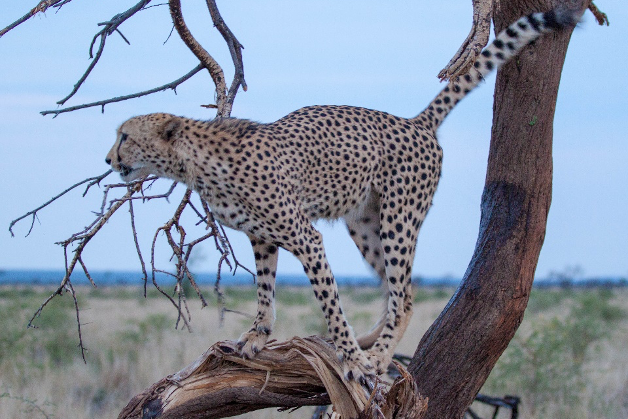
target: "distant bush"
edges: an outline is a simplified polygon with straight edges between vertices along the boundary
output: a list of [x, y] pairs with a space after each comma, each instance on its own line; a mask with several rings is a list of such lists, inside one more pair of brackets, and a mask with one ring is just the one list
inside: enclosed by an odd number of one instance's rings
[[[535, 311], [552, 308], [557, 309], [559, 303], [563, 303], [560, 307], [566, 306], [567, 310], [550, 316], [536, 316], [529, 330], [520, 330], [500, 359], [486, 383], [482, 392], [496, 394], [516, 394], [522, 397], [526, 417], [535, 418], [578, 418], [601, 417], [590, 411], [589, 400], [581, 396], [595, 384], [588, 379], [586, 366], [588, 361], [594, 362], [598, 343], [610, 337], [618, 322], [626, 318], [625, 310], [612, 304], [613, 291], [608, 290], [575, 292], [569, 300], [559, 294], [565, 291], [541, 291], [537, 295], [537, 305], [532, 307]], [[589, 392], [595, 393], [595, 389]]]

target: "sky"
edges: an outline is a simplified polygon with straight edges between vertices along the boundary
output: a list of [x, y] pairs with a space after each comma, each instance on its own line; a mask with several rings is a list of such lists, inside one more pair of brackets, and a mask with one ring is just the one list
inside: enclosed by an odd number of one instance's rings
[[[15, 226], [15, 238], [8, 233], [8, 223], [75, 183], [108, 170], [104, 157], [115, 140], [115, 129], [128, 117], [151, 112], [168, 112], [193, 118], [210, 119], [215, 114], [199, 105], [213, 103], [213, 85], [207, 73], [198, 74], [176, 90], [116, 104], [83, 110], [53, 118], [40, 116], [39, 111], [57, 108], [56, 101], [67, 95], [89, 64], [88, 46], [100, 23], [132, 6], [136, 2], [75, 0], [56, 13], [52, 10], [36, 16], [0, 39], [0, 158], [0, 269], [64, 269], [62, 248], [55, 244], [90, 223], [101, 202], [101, 192], [95, 188], [83, 199], [77, 190], [40, 212], [29, 237], [29, 219]], [[222, 16], [242, 44], [247, 92], [239, 92], [231, 116], [269, 123], [301, 107], [316, 104], [344, 104], [372, 108], [405, 117], [416, 116], [443, 87], [436, 76], [462, 43], [471, 26], [471, 1], [264, 1], [218, 1]], [[628, 38], [628, 6], [620, 2], [597, 2], [610, 19], [610, 27], [599, 27], [588, 12], [572, 37], [561, 80], [554, 126], [554, 171], [553, 194], [545, 241], [537, 267], [537, 277], [576, 270], [585, 277], [628, 277], [628, 169], [626, 57], [623, 46]], [[438, 132], [445, 155], [441, 182], [419, 237], [413, 275], [462, 277], [470, 261], [477, 237], [492, 118], [494, 75], [455, 108]], [[70, 106], [153, 88], [179, 78], [198, 64], [175, 33], [168, 39], [172, 27], [167, 6], [143, 10], [120, 27], [130, 46], [118, 35], [110, 36], [102, 59], [78, 94], [66, 104]], [[120, 210], [88, 246], [83, 259], [91, 270], [140, 270], [130, 230], [127, 208]], [[315, 225], [323, 234], [330, 264], [336, 275], [371, 275], [341, 222], [320, 222]], [[233, 72], [227, 48], [211, 23], [203, 1], [183, 3], [183, 12], [191, 31], [223, 67], [229, 79]], [[174, 196], [169, 204], [160, 201], [135, 206], [140, 245], [148, 257], [154, 231], [169, 218], [179, 200]], [[248, 240], [241, 232], [227, 231], [239, 261], [252, 269], [254, 264]], [[195, 255], [194, 270], [213, 273], [218, 255], [210, 242]], [[3, 1], [0, 24], [2, 28], [27, 12], [25, 3]], [[281, 252], [278, 275], [303, 273], [300, 264], [291, 254]], [[158, 268], [172, 267], [163, 236], [157, 249]], [[192, 228], [193, 216], [187, 216], [189, 237], [204, 231]], [[155, 185], [155, 192], [168, 189], [169, 181]], [[119, 182], [113, 174], [104, 183]]]

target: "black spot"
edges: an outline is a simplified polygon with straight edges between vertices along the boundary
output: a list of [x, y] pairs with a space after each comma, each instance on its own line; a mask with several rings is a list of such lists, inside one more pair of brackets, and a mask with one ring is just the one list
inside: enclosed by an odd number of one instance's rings
[[539, 32], [540, 30], [540, 25], [541, 23], [535, 18], [533, 14], [531, 14], [527, 16], [527, 19], [529, 23], [535, 31]]
[[518, 38], [519, 35], [517, 31], [516, 31], [510, 27], [509, 26], [506, 30], [506, 34], [510, 37], [513, 38]]

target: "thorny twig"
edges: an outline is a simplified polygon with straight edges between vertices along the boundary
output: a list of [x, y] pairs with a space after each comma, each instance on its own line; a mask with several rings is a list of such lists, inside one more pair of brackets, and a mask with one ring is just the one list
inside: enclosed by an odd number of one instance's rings
[[147, 283], [148, 277], [144, 260], [142, 255], [137, 236], [137, 232], [135, 224], [135, 218], [133, 206], [133, 201], [129, 199], [129, 211], [130, 215], [131, 227], [133, 237], [135, 246], [141, 266], [144, 286], [144, 296], [146, 299], [147, 293]]
[[[28, 323], [28, 327], [33, 327], [33, 320], [40, 315], [44, 308], [56, 295], [60, 295], [64, 290], [71, 293], [74, 301], [76, 311], [79, 341], [79, 345], [83, 359], [85, 361], [85, 347], [82, 340], [81, 325], [79, 315], [79, 308], [75, 292], [70, 279], [72, 273], [77, 263], [81, 257], [85, 247], [89, 242], [124, 202], [117, 202], [110, 207], [104, 214], [98, 214], [96, 220], [89, 226], [81, 232], [73, 234], [68, 240], [57, 243], [63, 245], [66, 266], [65, 275], [60, 285], [54, 293], [48, 297], [32, 317]], [[74, 256], [68, 265], [67, 247], [78, 240], [78, 245], [74, 252]], [[141, 183], [137, 183], [129, 187], [125, 197], [130, 197], [141, 188]], [[84, 266], [81, 260], [81, 265]]]

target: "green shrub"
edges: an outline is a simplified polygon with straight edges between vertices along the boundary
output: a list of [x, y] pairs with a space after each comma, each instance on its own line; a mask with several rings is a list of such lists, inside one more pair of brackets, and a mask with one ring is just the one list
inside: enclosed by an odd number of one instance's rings
[[[581, 397], [584, 389], [593, 385], [587, 378], [586, 363], [596, 353], [596, 343], [608, 338], [618, 322], [626, 317], [625, 311], [611, 303], [612, 293], [595, 291], [573, 293], [573, 300], [564, 302], [568, 307], [567, 315], [547, 317], [538, 316], [529, 331], [520, 330], [512, 341], [492, 372], [485, 386], [485, 392], [503, 394], [517, 394], [521, 396], [528, 413], [534, 417], [556, 417], [585, 418], [589, 416], [586, 404]], [[563, 298], [550, 294], [547, 301]]]

